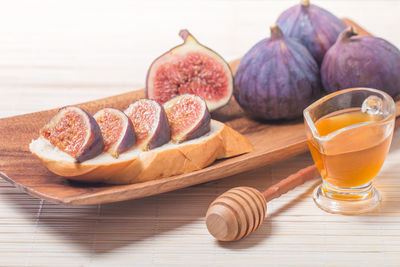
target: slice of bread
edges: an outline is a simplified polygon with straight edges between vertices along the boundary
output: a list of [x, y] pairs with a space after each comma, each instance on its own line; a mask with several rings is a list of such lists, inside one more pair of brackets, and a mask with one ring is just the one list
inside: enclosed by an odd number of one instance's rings
[[105, 152], [94, 158], [77, 164], [72, 157], [51, 144], [45, 139], [40, 137], [29, 144], [30, 151], [41, 160], [44, 165], [52, 172], [58, 175], [69, 179], [88, 182], [101, 182], [113, 184], [126, 184], [139, 182], [186, 173], [201, 169], [211, 164], [217, 159], [231, 157], [252, 151], [253, 148], [247, 138], [231, 128], [220, 122], [212, 120], [210, 124], [211, 128], [210, 132], [203, 136], [195, 139], [178, 144], [170, 142], [160, 147], [144, 152], [135, 147], [126, 152], [122, 153], [117, 159]]

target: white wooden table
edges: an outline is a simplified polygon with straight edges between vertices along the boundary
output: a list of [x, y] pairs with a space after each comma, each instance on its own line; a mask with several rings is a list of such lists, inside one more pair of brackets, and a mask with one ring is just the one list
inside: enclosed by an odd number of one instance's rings
[[[379, 266], [400, 266], [400, 132], [396, 132], [389, 156], [375, 183], [383, 195], [383, 202], [376, 211], [362, 216], [345, 216], [328, 214], [318, 209], [311, 200], [311, 193], [317, 181], [310, 182], [268, 204], [268, 218], [259, 230], [243, 241], [232, 243], [218, 243], [207, 232], [203, 217], [210, 202], [221, 193], [234, 186], [245, 185], [263, 189], [312, 162], [308, 154], [300, 156], [266, 167], [225, 179], [148, 198], [111, 204], [67, 208], [45, 202], [22, 193], [4, 181], [0, 181], [0, 266], [254, 266]], [[187, 28], [202, 42], [215, 50], [228, 60], [232, 60], [244, 54], [254, 43], [268, 35], [268, 28], [282, 11], [297, 1], [137, 1], [3, 1], [0, 10], [0, 118], [82, 102], [125, 92], [143, 87], [147, 69], [153, 59], [171, 47], [180, 43], [178, 32], [181, 28]], [[313, 1], [340, 16], [352, 18], [375, 35], [383, 37], [400, 47], [400, 1], [336, 1]]]

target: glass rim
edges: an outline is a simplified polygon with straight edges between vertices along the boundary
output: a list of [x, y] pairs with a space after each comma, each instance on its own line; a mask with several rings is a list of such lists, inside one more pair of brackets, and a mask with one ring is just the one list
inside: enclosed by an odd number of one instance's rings
[[337, 91], [329, 94], [317, 100], [311, 104], [303, 110], [303, 114], [305, 122], [309, 127], [312, 133], [313, 137], [320, 141], [326, 141], [331, 139], [337, 135], [346, 131], [371, 123], [372, 122], [366, 122], [354, 124], [337, 130], [332, 132], [325, 136], [321, 136], [315, 126], [315, 124], [310, 115], [310, 111], [318, 106], [324, 102], [336, 96], [350, 92], [357, 91], [367, 91], [375, 93], [380, 95], [383, 97], [384, 101], [388, 101], [390, 105], [390, 113], [386, 117], [381, 120], [374, 122], [378, 124], [384, 123], [393, 119], [394, 121], [395, 109], [395, 103], [393, 99], [390, 95], [383, 91], [377, 89], [361, 87], [354, 88], [350, 88]]

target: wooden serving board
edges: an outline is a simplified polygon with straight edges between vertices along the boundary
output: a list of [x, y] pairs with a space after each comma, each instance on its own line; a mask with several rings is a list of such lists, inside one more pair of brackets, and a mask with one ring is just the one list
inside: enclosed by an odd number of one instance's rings
[[[222, 178], [269, 164], [307, 151], [306, 138], [302, 119], [294, 121], [264, 124], [247, 118], [236, 102], [232, 100], [227, 106], [213, 114], [213, 118], [224, 122], [246, 136], [254, 146], [254, 151], [250, 153], [228, 159], [220, 160], [208, 167], [195, 172], [136, 184], [124, 185], [86, 184], [71, 181], [57, 176], [48, 171], [29, 151], [29, 142], [38, 137], [40, 128], [55, 114], [57, 110], [50, 110], [2, 119], [0, 121], [0, 177], [15, 185], [19, 189], [32, 195], [52, 202], [67, 205], [74, 205], [95, 204], [120, 201], [154, 195]], [[135, 100], [144, 96], [144, 89], [77, 105], [93, 113], [104, 107], [112, 107], [123, 110]], [[349, 25], [353, 25], [359, 30], [360, 34], [369, 34], [351, 21], [345, 20]], [[239, 59], [231, 63], [231, 67], [235, 72]]]

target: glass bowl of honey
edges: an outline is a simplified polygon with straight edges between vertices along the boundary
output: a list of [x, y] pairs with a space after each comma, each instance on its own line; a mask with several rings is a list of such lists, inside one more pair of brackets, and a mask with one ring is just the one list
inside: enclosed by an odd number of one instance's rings
[[393, 99], [387, 94], [379, 90], [367, 88], [351, 88], [332, 93], [316, 101], [304, 110], [304, 119], [309, 148], [313, 159], [322, 179], [322, 184], [314, 189], [313, 198], [318, 207], [330, 213], [349, 214], [357, 214], [369, 212], [378, 206], [381, 200], [381, 193], [373, 186], [373, 180], [381, 169], [390, 147], [394, 128], [395, 114], [395, 105]]

